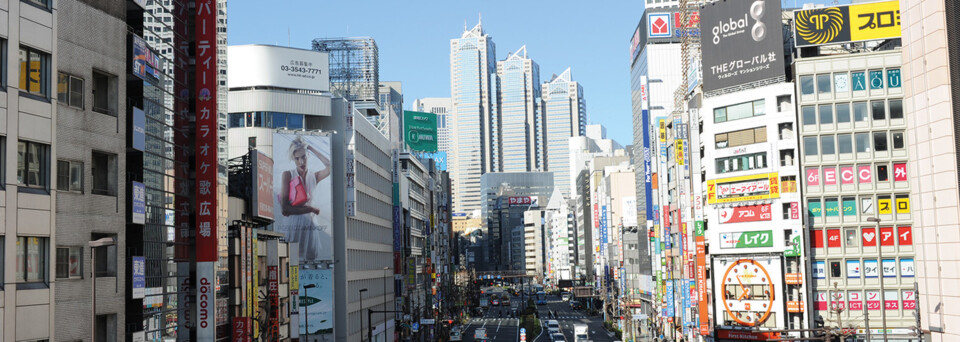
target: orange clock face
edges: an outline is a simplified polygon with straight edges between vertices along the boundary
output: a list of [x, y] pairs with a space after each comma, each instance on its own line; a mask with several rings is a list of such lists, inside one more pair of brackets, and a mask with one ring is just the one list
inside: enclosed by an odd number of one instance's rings
[[731, 318], [738, 323], [745, 326], [758, 326], [765, 322], [770, 316], [775, 298], [774, 284], [767, 270], [757, 261], [750, 259], [739, 259], [728, 267], [722, 279], [724, 295], [723, 303], [726, 311]]

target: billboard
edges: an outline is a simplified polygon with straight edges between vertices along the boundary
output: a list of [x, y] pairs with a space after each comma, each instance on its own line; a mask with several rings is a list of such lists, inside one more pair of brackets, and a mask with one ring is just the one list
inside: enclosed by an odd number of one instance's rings
[[772, 78], [784, 75], [784, 54], [781, 18], [781, 6], [779, 0], [738, 0], [712, 2], [701, 7], [701, 27], [703, 32], [701, 36], [703, 89], [706, 92]]
[[273, 177], [274, 230], [284, 234], [286, 241], [299, 243], [300, 265], [316, 264], [321, 261], [333, 260], [332, 237], [332, 206], [331, 195], [332, 191], [331, 140], [328, 136], [285, 133], [276, 132], [273, 136], [273, 174], [279, 176]]
[[259, 45], [228, 46], [228, 83], [230, 88], [261, 86], [273, 86], [287, 88], [320, 91], [329, 91], [329, 59], [327, 53], [316, 51], [277, 46]]
[[145, 113], [142, 109], [135, 107], [132, 108], [133, 113], [132, 124], [133, 127], [132, 132], [132, 147], [137, 150], [141, 151], [145, 151], [145, 126], [146, 124]]
[[132, 57], [133, 61], [132, 66], [133, 68], [132, 73], [145, 81], [157, 84], [160, 80], [161, 58], [149, 48], [145, 40], [138, 36], [132, 34]]
[[132, 181], [132, 223], [137, 224], [145, 224], [146, 209], [146, 205], [145, 201], [146, 197], [145, 192], [145, 186], [142, 182]]
[[[716, 322], [733, 322], [734, 326], [742, 326], [753, 327], [759, 326], [770, 327], [782, 327], [785, 314], [782, 296], [770, 296], [769, 294], [782, 293], [783, 285], [782, 262], [780, 256], [759, 255], [749, 256], [714, 257], [713, 268], [718, 275], [723, 273], [723, 277], [713, 277], [714, 285], [714, 293], [720, 294], [714, 298], [718, 316]], [[772, 319], [776, 322], [771, 326], [767, 321]]]
[[404, 139], [406, 144], [411, 150], [425, 152], [435, 152], [438, 150], [437, 125], [437, 115], [432, 113], [408, 111], [404, 111]]
[[195, 117], [195, 165], [195, 202], [196, 294], [197, 340], [215, 340], [217, 327], [216, 292], [218, 286], [215, 268], [219, 259], [218, 206], [219, 162], [217, 153], [219, 120], [217, 107], [218, 101], [217, 81], [218, 69], [217, 11], [209, 3], [203, 4], [197, 2], [194, 27], [198, 44], [195, 50], [195, 72], [193, 101]]
[[623, 226], [628, 227], [638, 227], [636, 196], [626, 196], [622, 198], [622, 205], [621, 209]]
[[436, 164], [438, 169], [442, 171], [447, 171], [447, 152], [430, 152], [428, 153], [423, 153], [422, 156], [426, 158], [433, 159]]
[[761, 204], [757, 205], [742, 206], [727, 208], [719, 208], [719, 223], [723, 224], [728, 223], [755, 222], [756, 221], [768, 221], [772, 220], [771, 204]]
[[763, 174], [743, 176], [707, 181], [708, 204], [712, 204], [759, 200], [775, 198], [779, 198], [779, 178], [778, 173], [768, 173]]
[[[300, 336], [308, 332], [311, 337], [317, 336], [324, 340], [334, 340], [334, 326], [333, 269], [300, 269], [299, 289], [300, 299], [299, 315]], [[313, 284], [315, 288], [306, 289], [304, 286]]]
[[538, 207], [538, 197], [534, 196], [533, 197], [529, 196], [516, 196], [512, 197], [508, 197], [508, 202], [510, 206], [523, 206]]
[[889, 1], [799, 10], [794, 11], [795, 24], [794, 31], [794, 40], [797, 47], [838, 44], [861, 41], [897, 38], [901, 36], [900, 6], [898, 1]]
[[250, 201], [251, 208], [250, 212], [257, 217], [274, 220], [273, 180], [273, 172], [274, 164], [273, 159], [269, 157], [261, 151], [255, 150], [250, 152], [252, 169], [251, 171], [252, 180], [251, 184], [255, 187], [251, 192], [252, 197]]

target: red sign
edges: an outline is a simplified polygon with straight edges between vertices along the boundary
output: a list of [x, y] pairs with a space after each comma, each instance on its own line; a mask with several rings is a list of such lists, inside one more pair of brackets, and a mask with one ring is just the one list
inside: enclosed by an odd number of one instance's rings
[[881, 304], [880, 299], [880, 295], [878, 291], [867, 291], [865, 294], [867, 305], [867, 310], [880, 310]]
[[192, 96], [194, 101], [195, 142], [194, 146], [195, 198], [194, 212], [195, 216], [195, 259], [197, 263], [198, 294], [197, 309], [197, 340], [213, 340], [216, 336], [215, 288], [218, 286], [214, 270], [214, 263], [218, 261], [218, 173], [218, 111], [217, 104], [218, 80], [217, 11], [216, 2], [210, 0], [196, 1], [195, 7], [194, 28], [195, 37], [194, 70], [195, 83]]
[[817, 292], [817, 297], [815, 301], [815, 305], [816, 309], [820, 311], [824, 311], [827, 310], [827, 296], [826, 292]]
[[280, 309], [279, 300], [279, 293], [278, 266], [268, 266], [268, 293], [270, 306], [269, 313], [269, 320], [267, 325], [268, 341], [277, 341], [280, 337], [280, 330], [279, 313]]
[[513, 206], [514, 205], [529, 205], [536, 204], [536, 200], [535, 202], [531, 197], [526, 196], [523, 196], [519, 197], [509, 197], [508, 199], [509, 205]]
[[860, 292], [854, 291], [848, 292], [849, 300], [849, 306], [851, 311], [863, 311], [863, 299]]
[[876, 242], [878, 238], [875, 232], [875, 228], [862, 228], [862, 242], [864, 247], [871, 246], [876, 246]]
[[771, 205], [769, 204], [745, 206], [727, 208], [721, 208], [719, 212], [720, 224], [727, 223], [753, 222], [755, 221], [768, 221], [772, 220]]
[[799, 219], [799, 217], [800, 207], [798, 202], [791, 202], [790, 205], [790, 218], [793, 219]]
[[885, 309], [890, 310], [894, 310], [899, 309], [899, 301], [895, 298], [892, 299], [892, 300], [888, 298], [884, 298], [885, 305]]
[[842, 184], [854, 184], [856, 177], [853, 166], [844, 166], [840, 168], [840, 179]]
[[705, 237], [699, 234], [695, 236], [697, 266], [696, 267], [696, 283], [698, 294], [698, 309], [700, 334], [705, 336], [709, 334], [709, 303], [707, 299], [706, 264], [706, 258]]
[[831, 248], [837, 248], [841, 247], [841, 233], [839, 229], [827, 229], [827, 246]]
[[751, 331], [729, 330], [718, 329], [718, 338], [723, 339], [728, 339], [750, 341], [763, 341], [771, 339], [779, 339], [782, 335], [778, 332], [767, 332]]
[[916, 303], [915, 292], [911, 290], [904, 290], [903, 293], [903, 308], [906, 310], [916, 310]]
[[820, 183], [819, 169], [815, 168], [808, 168], [806, 171], [806, 177], [807, 185], [810, 186], [818, 186]]
[[894, 236], [894, 231], [892, 227], [881, 227], [880, 230], [880, 240], [881, 246], [894, 246], [894, 242], [896, 239]]
[[861, 165], [863, 166], [858, 166], [858, 175], [859, 183], [868, 183], [872, 182], [872, 173], [871, 169], [869, 165]]
[[818, 229], [816, 230], [810, 230], [811, 238], [813, 245], [814, 248], [823, 248], [824, 246], [823, 231]]
[[669, 23], [669, 16], [661, 15], [650, 15], [650, 36], [656, 36], [671, 35]]
[[233, 317], [232, 334], [231, 342], [249, 342], [253, 339], [251, 337], [252, 335], [252, 319], [249, 317]]
[[[687, 27], [690, 28], [696, 27], [696, 26], [700, 21], [700, 16], [699, 12], [690, 12], [688, 19]], [[683, 26], [681, 16], [681, 12], [674, 12], [674, 24], [675, 28], [682, 28]]]
[[824, 184], [827, 185], [833, 185], [837, 184], [837, 173], [836, 168], [832, 167], [828, 167], [830, 168], [824, 168], [823, 170], [823, 174]]
[[898, 230], [898, 242], [900, 246], [905, 246], [912, 245], [912, 230], [910, 226], [902, 226], [897, 228]]
[[907, 179], [907, 173], [906, 164], [904, 163], [895, 163], [893, 168], [894, 172], [894, 180], [897, 182], [902, 181], [906, 181]]
[[262, 218], [274, 219], [274, 201], [272, 197], [273, 191], [273, 160], [261, 151], [256, 151], [255, 168], [256, 172], [252, 173], [254, 178], [252, 184], [255, 184], [257, 188], [254, 192], [256, 195], [255, 205], [257, 206], [253, 212], [258, 216]]

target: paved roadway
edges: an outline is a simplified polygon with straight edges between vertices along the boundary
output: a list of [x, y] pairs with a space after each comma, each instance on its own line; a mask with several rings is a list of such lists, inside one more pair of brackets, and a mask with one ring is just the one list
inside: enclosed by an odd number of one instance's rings
[[[490, 341], [497, 342], [514, 342], [518, 341], [519, 331], [519, 320], [516, 318], [510, 318], [510, 309], [517, 307], [519, 301], [519, 297], [511, 298], [511, 308], [500, 306], [492, 306], [486, 311], [482, 317], [471, 318], [463, 331], [463, 341], [470, 342], [474, 342], [475, 330], [482, 327], [486, 329], [487, 337]], [[502, 315], [498, 314], [502, 311]]]
[[[603, 320], [602, 315], [592, 317], [588, 316], [582, 311], [573, 310], [570, 306], [568, 302], [563, 301], [559, 296], [547, 296], [547, 304], [538, 306], [541, 321], [544, 325], [547, 320], [556, 320], [560, 323], [561, 331], [567, 341], [574, 341], [574, 324], [586, 324], [588, 327], [588, 335], [589, 341], [596, 342], [617, 341], [614, 335], [603, 328]], [[551, 341], [544, 326], [544, 333], [534, 342], [546, 342]], [[551, 309], [554, 313], [556, 318], [550, 316]]]

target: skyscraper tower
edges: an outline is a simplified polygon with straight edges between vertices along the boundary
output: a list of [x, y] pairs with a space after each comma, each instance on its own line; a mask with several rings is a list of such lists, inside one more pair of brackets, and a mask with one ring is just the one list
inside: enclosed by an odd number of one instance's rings
[[450, 158], [451, 163], [448, 167], [452, 177], [457, 182], [452, 185], [453, 208], [454, 212], [469, 212], [480, 208], [480, 178], [483, 173], [501, 171], [500, 157], [497, 148], [500, 139], [498, 113], [496, 106], [497, 85], [495, 45], [491, 37], [482, 30], [482, 22], [469, 30], [465, 29], [461, 36], [450, 41], [452, 122], [453, 130], [457, 133], [452, 136], [454, 158]]
[[570, 171], [569, 138], [586, 135], [586, 106], [581, 85], [571, 79], [571, 71], [568, 67], [560, 76], [554, 75], [550, 81], [543, 84], [543, 88], [547, 90], [543, 95], [544, 126], [545, 136], [544, 142], [545, 148], [545, 161], [546, 171], [554, 172], [555, 188], [560, 190], [565, 197], [570, 195]]
[[501, 141], [500, 148], [503, 161], [502, 172], [512, 172], [535, 171], [543, 169], [542, 120], [539, 105], [541, 94], [541, 85], [539, 77], [539, 65], [527, 56], [526, 46], [522, 46], [517, 52], [510, 54], [505, 60], [497, 62], [497, 74], [500, 80], [500, 93]]

